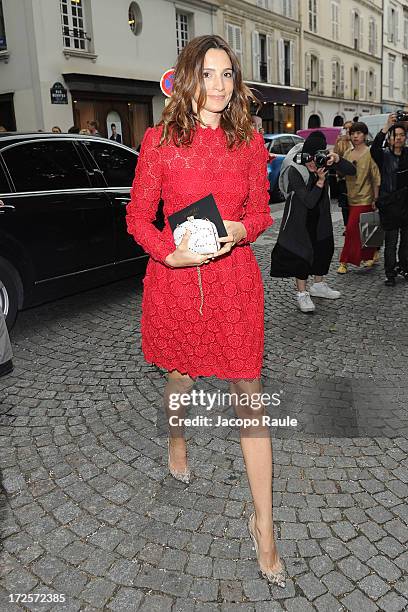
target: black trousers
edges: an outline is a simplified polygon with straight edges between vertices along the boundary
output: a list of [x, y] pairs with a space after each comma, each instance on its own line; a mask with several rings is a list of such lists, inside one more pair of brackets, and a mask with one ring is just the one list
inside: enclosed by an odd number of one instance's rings
[[397, 229], [385, 231], [385, 244], [384, 253], [385, 273], [388, 278], [396, 276], [397, 254], [398, 239], [400, 239], [398, 250], [398, 263], [404, 272], [408, 272], [408, 226]]

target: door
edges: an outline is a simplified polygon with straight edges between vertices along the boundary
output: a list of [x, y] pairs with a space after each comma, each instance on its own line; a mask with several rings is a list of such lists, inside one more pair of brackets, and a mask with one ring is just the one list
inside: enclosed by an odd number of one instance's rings
[[[14, 206], [14, 214], [2, 216], [2, 227], [11, 234], [22, 247], [28, 261], [33, 269], [34, 281], [39, 282], [87, 269], [96, 263], [92, 258], [92, 252], [88, 246], [94, 235], [89, 236], [89, 227], [94, 228], [96, 223], [90, 224], [90, 219], [94, 220], [100, 208], [109, 209], [105, 200], [92, 191], [88, 171], [83, 164], [76, 145], [72, 139], [41, 139], [12, 145], [3, 149], [2, 155], [14, 184], [16, 193], [8, 198], [8, 203]], [[105, 223], [103, 228], [98, 228], [104, 235], [104, 248], [108, 248], [108, 253], [104, 253], [105, 260], [113, 258], [113, 231], [111, 220], [110, 225]]]
[[89, 140], [85, 144], [95, 163], [95, 169], [103, 175], [107, 186], [105, 190], [114, 214], [115, 230], [115, 261], [119, 262], [135, 259], [145, 254], [143, 250], [127, 232], [126, 217], [126, 207], [130, 200], [130, 189], [133, 182], [137, 160], [137, 153], [125, 147], [109, 142]]

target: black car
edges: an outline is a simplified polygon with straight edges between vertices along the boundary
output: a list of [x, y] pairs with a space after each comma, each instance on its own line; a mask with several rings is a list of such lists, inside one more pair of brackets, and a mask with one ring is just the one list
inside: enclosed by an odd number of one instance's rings
[[147, 257], [142, 249], [127, 232], [125, 220], [126, 206], [130, 199], [130, 188], [133, 181], [138, 154], [124, 145], [99, 137], [82, 135], [37, 133], [33, 134], [8, 133], [0, 135], [0, 304], [9, 328], [13, 326], [18, 310], [144, 271]]

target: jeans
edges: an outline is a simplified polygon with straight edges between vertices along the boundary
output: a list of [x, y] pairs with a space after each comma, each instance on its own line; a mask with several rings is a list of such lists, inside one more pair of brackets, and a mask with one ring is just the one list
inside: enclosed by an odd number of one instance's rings
[[398, 274], [395, 269], [397, 264], [397, 253], [398, 237], [400, 240], [398, 251], [398, 263], [404, 272], [408, 272], [408, 226], [406, 226], [401, 228], [393, 230], [385, 230], [385, 246], [384, 253], [385, 273], [388, 278], [394, 277]]

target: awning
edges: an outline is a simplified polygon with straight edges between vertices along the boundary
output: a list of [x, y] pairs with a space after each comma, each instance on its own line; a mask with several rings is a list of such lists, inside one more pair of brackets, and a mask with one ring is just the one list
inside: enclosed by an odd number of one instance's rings
[[160, 86], [158, 82], [152, 81], [129, 79], [77, 73], [65, 73], [63, 76], [68, 88], [73, 91], [93, 93], [134, 96], [155, 96], [161, 94]]
[[282, 103], [300, 105], [304, 106], [308, 104], [308, 90], [295, 87], [288, 87], [276, 85], [270, 85], [263, 83], [259, 83], [250, 81], [246, 81], [246, 84], [253, 92], [261, 102], [272, 103]]

